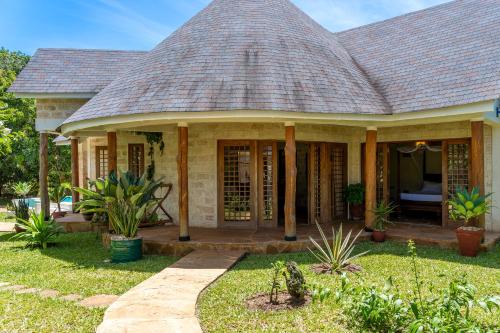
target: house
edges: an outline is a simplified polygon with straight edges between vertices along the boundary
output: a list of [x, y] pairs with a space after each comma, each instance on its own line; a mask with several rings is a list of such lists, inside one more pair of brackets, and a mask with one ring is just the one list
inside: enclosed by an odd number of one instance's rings
[[[84, 186], [87, 178], [105, 177], [110, 170], [131, 170], [138, 175], [143, 174], [154, 157], [156, 175], [175, 185], [166, 205], [179, 227], [179, 240], [189, 241], [189, 226], [212, 228], [273, 228], [284, 225], [284, 239], [295, 241], [297, 224], [346, 218], [348, 211], [343, 192], [347, 184], [362, 182], [365, 186], [365, 225], [370, 228], [375, 220], [372, 211], [378, 200], [390, 200], [399, 203], [402, 220], [422, 223], [420, 217], [445, 227], [448, 223], [447, 200], [458, 186], [478, 186], [483, 193], [493, 192], [493, 201], [498, 203], [500, 195], [500, 168], [494, 168], [494, 160], [500, 160], [500, 127], [498, 101], [500, 94], [500, 3], [496, 0], [460, 0], [346, 31], [333, 33], [326, 30], [287, 0], [216, 0], [149, 52], [71, 49], [39, 49], [9, 90], [18, 96], [35, 98], [37, 109], [36, 127], [40, 134], [40, 185], [43, 203], [47, 205], [47, 145], [49, 133], [61, 133], [71, 139], [73, 185]], [[489, 231], [500, 231], [500, 208], [498, 204], [482, 222]], [[154, 144], [152, 156], [144, 133], [160, 133], [164, 144], [163, 152]]]

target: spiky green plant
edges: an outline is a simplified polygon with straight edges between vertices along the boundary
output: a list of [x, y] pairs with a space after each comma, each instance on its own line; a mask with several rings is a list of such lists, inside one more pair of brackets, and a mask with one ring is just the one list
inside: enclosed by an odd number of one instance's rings
[[457, 188], [453, 198], [448, 201], [449, 205], [451, 206], [450, 217], [455, 222], [463, 221], [466, 226], [481, 216], [489, 212], [491, 207], [491, 203], [488, 199], [491, 195], [491, 193], [486, 195], [480, 195], [478, 187], [474, 187], [470, 192], [463, 188]]
[[389, 219], [390, 215], [394, 212], [397, 207], [396, 205], [390, 202], [388, 203], [382, 201], [372, 210], [375, 216], [374, 230], [379, 231], [385, 231], [386, 225], [392, 223]]
[[21, 228], [25, 230], [12, 236], [11, 239], [18, 239], [27, 241], [27, 245], [31, 247], [39, 247], [46, 249], [48, 244], [56, 239], [59, 234], [63, 232], [63, 228], [54, 220], [51, 218], [45, 221], [45, 216], [43, 211], [38, 214], [32, 211], [29, 219], [26, 220], [18, 218], [16, 224]]
[[27, 194], [28, 195], [32, 188], [32, 184], [31, 184], [28, 182], [19, 182], [12, 185], [12, 189], [16, 195], [22, 198], [26, 198]]
[[69, 194], [69, 190], [71, 189], [71, 185], [70, 184], [65, 182], [58, 185], [49, 189], [49, 194], [50, 200], [56, 203], [58, 208], [58, 211], [61, 212], [61, 206], [60, 204], [63, 199]]
[[367, 251], [354, 255], [352, 253], [355, 247], [355, 242], [362, 232], [362, 230], [353, 238], [351, 239], [352, 230], [351, 229], [344, 239], [343, 236], [342, 225], [340, 225], [339, 230], [336, 232], [334, 227], [332, 227], [332, 243], [330, 244], [326, 236], [318, 222], [316, 220], [316, 224], [321, 236], [323, 242], [323, 246], [319, 245], [312, 237], [308, 237], [317, 251], [314, 251], [309, 248], [309, 250], [320, 262], [324, 266], [332, 273], [335, 272], [339, 273], [349, 267], [352, 260], [368, 253], [370, 251]]

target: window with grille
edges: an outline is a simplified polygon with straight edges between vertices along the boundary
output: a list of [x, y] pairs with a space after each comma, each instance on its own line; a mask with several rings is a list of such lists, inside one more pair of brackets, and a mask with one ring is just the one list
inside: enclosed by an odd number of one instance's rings
[[331, 180], [332, 184], [332, 206], [333, 216], [336, 218], [341, 218], [346, 217], [346, 204], [344, 198], [344, 189], [347, 184], [347, 145], [343, 144], [331, 144], [332, 172], [332, 176]]
[[222, 184], [223, 188], [224, 222], [235, 223], [242, 223], [251, 221], [251, 196], [252, 188], [251, 183], [252, 179], [251, 172], [251, 149], [250, 145], [242, 144], [229, 144], [223, 146], [223, 171]]
[[143, 176], [144, 170], [144, 144], [128, 144], [128, 169], [134, 176], [139, 177]]
[[320, 146], [317, 144], [309, 144], [309, 173], [310, 197], [309, 201], [310, 219], [309, 223], [314, 223], [321, 220], [321, 192], [320, 185], [321, 187], [320, 176]]
[[96, 146], [96, 178], [106, 178], [108, 175], [108, 151], [107, 146]]
[[260, 153], [259, 174], [260, 179], [259, 186], [261, 191], [260, 206], [261, 204], [260, 215], [261, 215], [260, 219], [263, 225], [275, 225], [277, 220], [276, 217], [277, 212], [275, 210], [275, 202], [277, 187], [275, 184], [277, 181], [277, 174], [275, 158], [276, 150], [276, 143], [267, 143], [263, 142], [260, 144], [259, 155]]
[[448, 197], [450, 198], [455, 194], [457, 187], [469, 189], [469, 144], [465, 143], [448, 143]]

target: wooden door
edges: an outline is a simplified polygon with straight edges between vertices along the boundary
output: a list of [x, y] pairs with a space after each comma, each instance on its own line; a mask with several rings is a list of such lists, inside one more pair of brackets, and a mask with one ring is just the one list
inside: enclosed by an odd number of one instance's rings
[[278, 223], [278, 152], [277, 143], [273, 141], [259, 141], [257, 154], [258, 164], [257, 176], [258, 178], [258, 227], [276, 227]]
[[97, 179], [102, 178], [106, 178], [108, 175], [108, 150], [107, 146], [97, 146], [95, 147], [96, 151], [96, 158], [95, 163], [96, 177]]
[[344, 199], [344, 191], [348, 183], [347, 174], [347, 144], [339, 144], [335, 143], [330, 145], [331, 155], [330, 154], [331, 162], [331, 195], [332, 215], [333, 219], [343, 219], [347, 218], [347, 205]]
[[388, 143], [379, 143], [377, 146], [376, 174], [376, 181], [377, 203], [386, 202], [387, 204], [390, 200], [390, 179], [389, 175], [390, 157], [390, 151]]

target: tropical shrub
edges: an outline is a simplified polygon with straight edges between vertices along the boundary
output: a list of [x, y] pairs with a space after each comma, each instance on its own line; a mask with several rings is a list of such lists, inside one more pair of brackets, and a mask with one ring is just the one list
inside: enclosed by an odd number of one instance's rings
[[346, 187], [344, 195], [346, 202], [350, 203], [351, 204], [358, 204], [358, 205], [363, 203], [364, 199], [365, 188], [364, 188], [363, 184], [359, 183], [355, 184], [351, 184]]
[[379, 231], [385, 231], [387, 225], [391, 223], [390, 218], [389, 220], [390, 216], [394, 212], [397, 207], [396, 205], [390, 202], [391, 203], [386, 203], [383, 201], [378, 204], [377, 205], [373, 210], [374, 216], [375, 214], [374, 230]]
[[286, 270], [282, 273], [285, 278], [287, 290], [291, 297], [299, 300], [303, 300], [307, 292], [307, 286], [302, 272], [298, 266], [296, 262], [291, 261], [286, 263]]
[[37, 214], [33, 211], [30, 216], [30, 218], [26, 220], [22, 219], [17, 219], [16, 225], [25, 230], [12, 236], [11, 239], [18, 239], [27, 241], [29, 247], [39, 247], [46, 249], [49, 243], [54, 241], [59, 234], [63, 232], [63, 228], [54, 220], [50, 218], [46, 221], [43, 211]]
[[451, 206], [450, 217], [453, 221], [463, 221], [466, 226], [481, 216], [489, 212], [491, 207], [491, 203], [488, 199], [491, 195], [491, 193], [484, 196], [479, 194], [479, 187], [474, 187], [470, 192], [463, 188], [457, 188], [455, 193], [452, 199], [448, 201], [449, 205]]
[[336, 232], [334, 227], [332, 227], [332, 244], [330, 245], [329, 241], [318, 222], [315, 222], [322, 238], [323, 246], [319, 245], [312, 237], [308, 237], [317, 251], [314, 251], [309, 248], [309, 250], [320, 262], [326, 269], [330, 273], [336, 272], [339, 273], [344, 270], [349, 269], [352, 260], [368, 253], [367, 251], [354, 255], [352, 253], [355, 247], [355, 243], [362, 231], [360, 231], [352, 240], [351, 237], [352, 229], [343, 240], [342, 224], [337, 232]]
[[12, 189], [15, 195], [21, 198], [26, 198], [27, 196], [30, 192], [32, 188], [32, 185], [28, 182], [19, 182], [12, 185]]
[[61, 206], [60, 204], [63, 199], [69, 194], [69, 190], [71, 189], [71, 185], [68, 183], [64, 182], [64, 183], [59, 184], [56, 186], [49, 189], [49, 197], [51, 201], [56, 203], [58, 208], [58, 211], [61, 212]]

